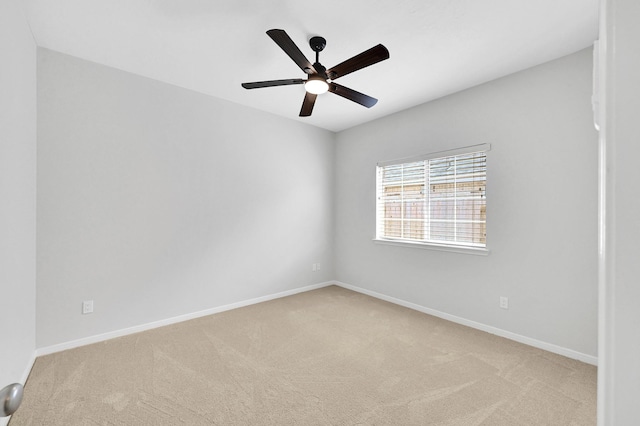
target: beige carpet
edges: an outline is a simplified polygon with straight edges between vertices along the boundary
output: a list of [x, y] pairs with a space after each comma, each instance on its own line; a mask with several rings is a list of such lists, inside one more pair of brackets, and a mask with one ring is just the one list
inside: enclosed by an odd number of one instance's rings
[[13, 417], [9, 426], [32, 425], [522, 425], [596, 425], [596, 371], [595, 367], [336, 287], [329, 287], [38, 358], [26, 385], [22, 408]]

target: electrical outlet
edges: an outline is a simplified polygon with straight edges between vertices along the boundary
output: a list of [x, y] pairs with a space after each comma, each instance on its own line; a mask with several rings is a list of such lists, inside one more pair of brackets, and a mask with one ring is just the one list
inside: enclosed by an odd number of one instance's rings
[[321, 270], [321, 266], [320, 263], [315, 264], [317, 265], [316, 270], [319, 271]]
[[317, 270], [317, 264], [313, 263], [315, 264], [312, 264], [312, 272], [316, 272]]
[[88, 314], [93, 313], [93, 300], [82, 301], [82, 314]]
[[509, 304], [508, 297], [501, 296], [500, 299], [500, 308], [505, 309], [509, 309]]

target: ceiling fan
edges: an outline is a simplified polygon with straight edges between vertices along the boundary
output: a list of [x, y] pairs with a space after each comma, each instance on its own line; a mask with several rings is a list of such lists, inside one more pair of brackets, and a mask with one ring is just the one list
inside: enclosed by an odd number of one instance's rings
[[309, 41], [310, 47], [316, 54], [315, 63], [311, 64], [285, 31], [280, 29], [272, 29], [266, 32], [273, 40], [307, 75], [307, 79], [289, 79], [242, 83], [242, 87], [250, 89], [279, 86], [304, 84], [306, 92], [299, 116], [303, 117], [311, 115], [317, 96], [328, 91], [371, 109], [379, 100], [344, 86], [335, 83], [334, 80], [353, 72], [389, 58], [389, 53], [386, 47], [380, 44], [353, 57], [329, 69], [319, 63], [319, 53], [326, 47], [326, 40], [318, 36], [312, 37]]

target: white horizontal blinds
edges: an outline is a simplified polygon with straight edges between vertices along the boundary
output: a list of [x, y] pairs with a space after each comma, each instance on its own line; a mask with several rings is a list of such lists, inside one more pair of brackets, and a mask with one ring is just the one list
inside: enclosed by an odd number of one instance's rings
[[378, 167], [378, 189], [377, 234], [378, 238], [480, 247], [486, 247], [486, 153], [484, 151], [381, 166]]
[[435, 242], [454, 243], [463, 245], [486, 246], [486, 155], [482, 152], [429, 160], [429, 190], [430, 232], [427, 240]]
[[379, 168], [379, 177], [378, 214], [383, 220], [379, 222], [378, 236], [385, 238], [420, 240], [424, 239], [425, 219], [425, 161], [406, 163]]

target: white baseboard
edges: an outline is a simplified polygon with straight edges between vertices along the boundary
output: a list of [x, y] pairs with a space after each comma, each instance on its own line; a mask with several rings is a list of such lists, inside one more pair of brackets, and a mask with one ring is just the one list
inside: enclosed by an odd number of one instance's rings
[[26, 382], [32, 369], [36, 359], [37, 355], [36, 351], [34, 351], [25, 369], [21, 378], [21, 382], [23, 385], [27, 383]]
[[288, 296], [329, 286], [334, 285], [333, 281], [316, 284], [250, 299], [201, 311], [195, 312], [153, 322], [101, 334], [40, 348], [37, 349], [34, 357], [46, 355], [95, 343], [144, 331], [193, 319], [218, 313], [255, 304]]
[[442, 312], [429, 308], [379, 293], [355, 286], [337, 281], [334, 281], [335, 285], [379, 299], [447, 320], [456, 323], [463, 325], [534, 347], [597, 366], [598, 362], [597, 357], [589, 355], [556, 345], [497, 328]]
[[[330, 281], [281, 292], [192, 313], [105, 333], [36, 349], [35, 353], [25, 373], [23, 383], [25, 382], [32, 367], [36, 357], [50, 354], [111, 339], [193, 319], [226, 311], [280, 298], [325, 287], [331, 285], [335, 285], [379, 299], [463, 325], [554, 353], [597, 366], [598, 361], [597, 357], [589, 355], [556, 345], [528, 337], [432, 309], [410, 302], [338, 281]], [[3, 426], [0, 420], [0, 426]]]

